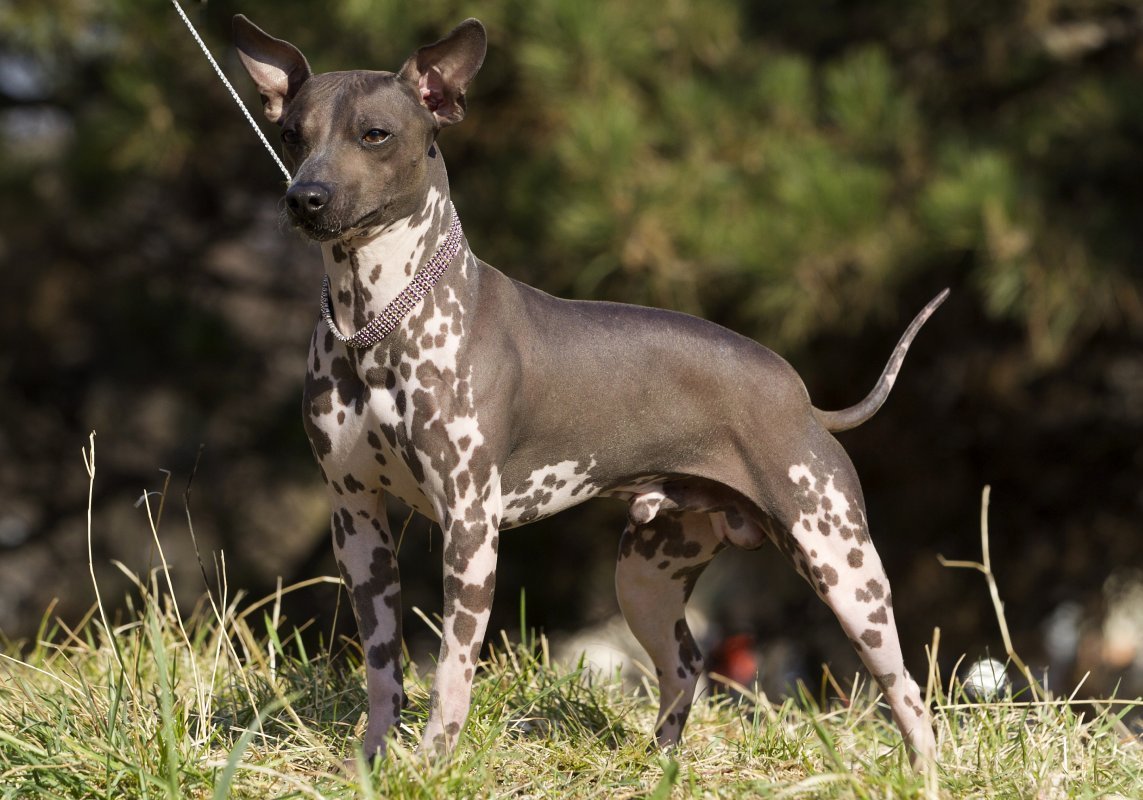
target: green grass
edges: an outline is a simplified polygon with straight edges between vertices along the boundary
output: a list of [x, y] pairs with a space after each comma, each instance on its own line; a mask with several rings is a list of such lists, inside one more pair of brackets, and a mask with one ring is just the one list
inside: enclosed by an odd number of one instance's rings
[[685, 746], [669, 758], [647, 749], [655, 711], [649, 690], [632, 694], [616, 680], [588, 680], [580, 671], [549, 662], [544, 639], [509, 645], [505, 636], [478, 676], [472, 714], [460, 747], [452, 757], [429, 763], [412, 754], [427, 711], [427, 681], [410, 676], [411, 704], [387, 760], [358, 778], [340, 768], [362, 732], [365, 707], [359, 650], [333, 659], [328, 649], [309, 653], [295, 632], [283, 640], [275, 623], [277, 597], [255, 604], [205, 602], [183, 621], [153, 580], [141, 585], [134, 611], [107, 636], [95, 615], [73, 631], [58, 623], [45, 629], [22, 657], [5, 656], [0, 687], [0, 798], [540, 797], [1076, 797], [1143, 797], [1143, 751], [1117, 717], [1134, 704], [1108, 702], [1095, 709], [1054, 700], [969, 705], [934, 689], [940, 757], [936, 772], [918, 777], [907, 766], [896, 731], [886, 720], [874, 693], [862, 687], [825, 707], [809, 699], [735, 701], [705, 698], [696, 704]]
[[[1143, 747], [1120, 720], [1141, 701], [1074, 704], [1035, 687], [1029, 697], [971, 705], [931, 667], [928, 681], [939, 741], [938, 766], [921, 775], [914, 774], [876, 693], [860, 683], [847, 692], [827, 674], [840, 700], [823, 701], [806, 695], [777, 702], [745, 691], [746, 700], [701, 697], [694, 706], [684, 746], [668, 757], [647, 748], [656, 710], [651, 684], [631, 693], [618, 679], [601, 679], [550, 661], [546, 640], [529, 633], [517, 644], [503, 635], [476, 679], [472, 712], [457, 752], [431, 762], [413, 754], [427, 715], [428, 682], [412, 668], [406, 680], [410, 703], [386, 760], [354, 775], [341, 768], [363, 734], [365, 705], [360, 648], [345, 640], [308, 650], [298, 630], [280, 619], [281, 597], [295, 586], [253, 603], [229, 596], [225, 581], [184, 618], [169, 599], [174, 594], [157, 532], [162, 501], [148, 518], [161, 566], [137, 583], [121, 621], [109, 622], [101, 600], [75, 628], [46, 616], [37, 637], [23, 646], [0, 645], [0, 798], [204, 798], [727, 797], [911, 798], [916, 797], [1143, 798]], [[987, 562], [987, 535], [983, 570], [1003, 614]], [[94, 440], [87, 467], [94, 482]], [[339, 581], [321, 577], [302, 585]]]

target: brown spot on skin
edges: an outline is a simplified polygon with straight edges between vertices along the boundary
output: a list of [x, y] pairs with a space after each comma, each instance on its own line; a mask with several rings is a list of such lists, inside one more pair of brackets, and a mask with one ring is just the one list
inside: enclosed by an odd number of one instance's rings
[[868, 615], [867, 620], [876, 624], [888, 624], [888, 618], [886, 610], [884, 606], [882, 606], [872, 613]]
[[897, 679], [897, 675], [893, 673], [888, 673], [876, 676], [879, 683], [886, 688], [890, 688], [894, 686]]
[[453, 575], [447, 576], [444, 582], [444, 594], [447, 602], [455, 602], [475, 613], [480, 613], [490, 610], [494, 593], [495, 579], [495, 572], [490, 572], [482, 584], [468, 584], [458, 577]]
[[701, 665], [702, 657], [687, 625], [685, 619], [679, 619], [675, 625], [674, 632], [675, 638], [679, 645], [679, 657], [681, 664], [679, 671], [681, 678], [686, 678], [689, 674], [687, 670], [695, 671], [696, 665]]
[[[370, 564], [370, 578], [364, 582], [352, 587], [351, 598], [358, 620], [362, 640], [367, 641], [372, 638], [378, 625], [377, 613], [374, 600], [395, 587], [399, 587], [399, 576], [396, 558], [390, 549], [379, 547], [374, 549]], [[399, 647], [400, 637], [400, 614], [395, 614], [396, 634], [394, 638]], [[394, 592], [392, 604], [387, 599], [385, 605], [392, 609], [397, 605], [399, 593]]]
[[331, 365], [330, 371], [333, 378], [336, 382], [336, 388], [339, 400], [342, 405], [352, 407], [355, 414], [361, 415], [368, 397], [369, 389], [358, 377], [354, 367], [347, 358], [335, 358]]
[[865, 584], [871, 596], [876, 599], [881, 599], [885, 592], [884, 587], [881, 583], [874, 579], [871, 579]]
[[858, 569], [863, 566], [864, 554], [859, 548], [852, 548], [847, 555], [847, 562], [850, 567], [854, 569]]
[[873, 649], [881, 647], [882, 643], [882, 636], [880, 632], [872, 629], [868, 629], [861, 635], [861, 639], [869, 648]]
[[828, 588], [838, 584], [838, 575], [835, 569], [828, 564], [812, 567], [812, 573], [814, 577], [818, 579], [818, 585], [819, 591], [823, 594], [828, 593]]
[[343, 483], [347, 491], [351, 493], [355, 493], [365, 489], [365, 485], [359, 481], [351, 474], [346, 474], [343, 480]]
[[356, 534], [352, 517], [347, 510], [341, 509], [332, 515], [332, 527], [335, 543], [335, 547], [339, 550], [344, 548], [348, 537]]
[[476, 619], [472, 615], [460, 610], [456, 611], [453, 623], [453, 631], [459, 643], [463, 645], [467, 645], [471, 643], [475, 635], [476, 623]]
[[685, 725], [692, 705], [688, 703], [679, 707], [677, 710], [668, 714], [661, 725], [656, 730], [656, 736], [661, 739], [666, 735], [668, 731], [672, 734], [673, 739]]
[[[684, 602], [689, 601], [691, 595], [699, 578], [709, 564], [709, 560], [700, 563], [681, 567], [672, 574], [672, 579], [682, 581], [683, 585]], [[725, 547], [725, 543], [719, 543], [714, 553], [721, 551]]]
[[446, 732], [450, 737], [454, 737], [458, 735], [460, 728], [460, 724], [457, 722], [450, 722], [446, 727]]
[[368, 659], [370, 666], [376, 669], [382, 669], [391, 664], [398, 665], [401, 654], [401, 648], [400, 639], [394, 639], [388, 642], [381, 643], [374, 645], [369, 648]]
[[651, 560], [657, 556], [670, 558], [691, 560], [698, 556], [702, 549], [701, 542], [687, 540], [681, 521], [672, 517], [659, 517], [646, 525], [628, 528], [628, 535], [624, 536], [621, 542], [621, 557], [628, 557], [634, 552], [646, 559]]
[[315, 425], [314, 418], [333, 411], [332, 399], [333, 383], [329, 377], [315, 377], [307, 372], [303, 394], [303, 422], [312, 447], [319, 459], [332, 451], [330, 436]]
[[395, 448], [397, 444], [397, 439], [394, 427], [390, 425], [381, 425], [381, 432], [391, 448]]

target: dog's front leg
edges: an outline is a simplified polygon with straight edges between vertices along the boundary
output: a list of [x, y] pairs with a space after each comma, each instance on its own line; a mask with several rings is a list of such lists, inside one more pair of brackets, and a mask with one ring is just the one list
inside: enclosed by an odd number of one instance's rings
[[374, 758], [385, 754], [388, 732], [397, 723], [404, 703], [402, 663], [402, 643], [400, 587], [396, 549], [387, 521], [384, 495], [357, 494], [338, 496], [332, 516], [332, 528], [335, 556], [357, 620], [365, 659], [368, 697], [368, 723], [363, 745], [366, 758]]
[[430, 702], [430, 713], [421, 744], [421, 753], [451, 752], [469, 711], [474, 672], [486, 631], [494, 592], [500, 510], [500, 493], [497, 485], [494, 491], [486, 493], [484, 503], [446, 515], [442, 522], [444, 534], [444, 593], [442, 641]]

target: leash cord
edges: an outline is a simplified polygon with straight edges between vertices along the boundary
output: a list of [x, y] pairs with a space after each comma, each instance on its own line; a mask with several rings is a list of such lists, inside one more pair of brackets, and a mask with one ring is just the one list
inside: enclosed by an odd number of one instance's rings
[[173, 5], [205, 56], [239, 108], [274, 160], [288, 182], [292, 180], [291, 175], [231, 84], [210, 52], [189, 18], [177, 0], [172, 0]]

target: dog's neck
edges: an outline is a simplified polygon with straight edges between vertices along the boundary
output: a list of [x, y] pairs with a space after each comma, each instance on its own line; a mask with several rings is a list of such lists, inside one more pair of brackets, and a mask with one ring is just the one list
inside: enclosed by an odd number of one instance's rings
[[322, 243], [321, 247], [325, 269], [329, 278], [331, 306], [334, 319], [343, 335], [351, 335], [380, 313], [409, 283], [413, 276], [436, 251], [444, 240], [452, 218], [447, 175], [439, 149], [434, 145], [428, 160], [428, 181], [424, 201], [415, 213], [382, 227], [370, 229], [347, 239]]

